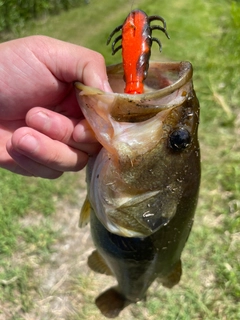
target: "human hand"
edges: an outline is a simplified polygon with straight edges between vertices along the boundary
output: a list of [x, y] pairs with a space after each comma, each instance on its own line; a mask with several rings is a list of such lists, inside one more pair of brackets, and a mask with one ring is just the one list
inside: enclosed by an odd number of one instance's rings
[[81, 112], [76, 99], [73, 81], [78, 80], [89, 86], [96, 87], [105, 91], [111, 91], [107, 80], [106, 69], [103, 57], [98, 53], [79, 46], [43, 36], [33, 36], [7, 42], [0, 44], [0, 167], [4, 168], [16, 173], [28, 176], [35, 176], [52, 179], [61, 176], [64, 171], [80, 171], [86, 164], [89, 156], [99, 151], [100, 147]]

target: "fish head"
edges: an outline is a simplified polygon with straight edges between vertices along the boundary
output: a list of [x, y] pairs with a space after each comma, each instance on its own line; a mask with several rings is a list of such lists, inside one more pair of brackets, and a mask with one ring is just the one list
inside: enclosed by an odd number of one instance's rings
[[189, 62], [171, 63], [150, 62], [148, 76], [144, 84], [145, 90], [143, 94], [133, 95], [123, 93], [124, 89], [123, 73], [121, 64], [108, 67], [109, 81], [114, 93], [107, 93], [95, 88], [88, 87], [80, 83], [76, 83], [78, 101], [83, 113], [94, 132], [98, 141], [102, 144], [103, 148], [97, 157], [90, 161], [87, 180], [88, 184], [88, 195], [92, 209], [105, 228], [111, 232], [126, 237], [147, 237], [169, 223], [183, 205], [195, 203], [198, 191], [200, 178], [200, 159], [197, 133], [199, 120], [199, 104], [194, 91], [192, 81], [192, 67]]

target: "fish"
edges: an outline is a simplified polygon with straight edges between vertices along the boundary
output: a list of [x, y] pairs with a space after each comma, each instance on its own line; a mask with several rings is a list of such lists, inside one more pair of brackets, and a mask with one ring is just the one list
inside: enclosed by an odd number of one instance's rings
[[192, 77], [193, 71], [191, 63], [187, 61], [177, 62], [161, 62], [149, 61], [148, 77], [144, 80], [144, 92], [140, 94], [124, 94], [123, 65], [121, 63], [107, 67], [108, 78], [114, 92], [105, 92], [78, 82], [75, 83], [79, 106], [101, 145], [103, 146], [99, 154], [89, 160], [86, 172], [87, 196], [81, 211], [79, 224], [82, 228], [90, 221], [91, 234], [96, 249], [88, 259], [88, 266], [97, 273], [115, 276], [118, 285], [105, 291], [96, 298], [95, 303], [105, 317], [114, 318], [128, 305], [145, 299], [148, 289], [155, 279], [168, 289], [174, 287], [180, 280], [182, 272], [181, 254], [191, 231], [198, 199], [201, 172], [200, 159], [200, 150], [198, 138], [199, 113], [200, 107], [193, 85]]

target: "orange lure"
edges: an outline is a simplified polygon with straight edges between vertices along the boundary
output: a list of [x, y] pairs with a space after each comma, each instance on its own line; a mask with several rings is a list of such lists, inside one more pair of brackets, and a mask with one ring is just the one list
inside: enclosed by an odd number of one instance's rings
[[[152, 36], [152, 30], [156, 29], [162, 31], [169, 38], [166, 28], [166, 21], [160, 16], [147, 16], [147, 14], [141, 10], [133, 10], [127, 17], [123, 24], [115, 28], [108, 38], [107, 44], [109, 44], [114, 34], [121, 30], [122, 30], [122, 34], [116, 37], [112, 44], [112, 54], [114, 54], [120, 49], [122, 49], [122, 54], [124, 74], [124, 79], [126, 84], [124, 92], [130, 94], [140, 94], [144, 92], [143, 82], [147, 76], [152, 43], [154, 41], [158, 43], [160, 52], [162, 48], [161, 42], [156, 38]], [[150, 23], [154, 20], [158, 20], [162, 22], [164, 26], [155, 25], [151, 26]], [[121, 41], [121, 45], [115, 47], [118, 41]]]

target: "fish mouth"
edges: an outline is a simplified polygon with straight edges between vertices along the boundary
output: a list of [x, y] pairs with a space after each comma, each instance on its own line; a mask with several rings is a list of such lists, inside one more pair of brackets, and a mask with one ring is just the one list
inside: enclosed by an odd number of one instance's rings
[[128, 124], [146, 121], [153, 117], [157, 114], [161, 114], [163, 119], [169, 110], [181, 104], [186, 100], [188, 93], [192, 91], [192, 66], [190, 62], [185, 61], [181, 62], [150, 62], [148, 74], [144, 87], [145, 91], [143, 94], [125, 94], [124, 91], [125, 84], [124, 80], [122, 63], [106, 67], [110, 85], [113, 89], [113, 93], [105, 92], [99, 89], [87, 86], [79, 82], [75, 82], [78, 102], [81, 109], [84, 115], [94, 132], [97, 139], [109, 152], [114, 152], [111, 144], [115, 135], [119, 132], [118, 128], [123, 122]]
[[122, 63], [106, 67], [110, 85], [113, 91], [111, 94], [98, 89], [86, 86], [79, 82], [75, 82], [75, 86], [77, 90], [77, 96], [80, 106], [83, 110], [84, 114], [89, 121], [94, 130], [94, 123], [87, 114], [87, 110], [89, 110], [91, 101], [88, 101], [87, 106], [84, 102], [84, 96], [93, 97], [93, 101], [96, 102], [93, 96], [98, 96], [99, 103], [107, 104], [107, 110], [101, 110], [104, 111], [108, 111], [115, 120], [119, 122], [140, 122], [153, 116], [157, 113], [166, 109], [172, 106], [172, 102], [175, 98], [175, 104], [180, 103], [176, 99], [186, 95], [189, 87], [189, 82], [192, 78], [192, 65], [188, 61], [178, 62], [155, 62], [151, 61], [149, 67], [148, 76], [144, 83], [144, 93], [140, 94], [125, 94], [124, 91], [125, 84], [124, 80]]
[[[144, 84], [144, 94], [124, 94], [123, 68], [121, 64], [110, 66], [107, 69], [110, 84], [113, 90], [112, 94], [76, 82], [77, 98], [83, 113], [95, 134], [97, 139], [104, 147], [87, 173], [88, 195], [93, 210], [98, 218], [108, 231], [126, 237], [144, 237], [152, 234], [169, 223], [176, 213], [183, 192], [182, 187], [182, 176], [191, 174], [184, 166], [184, 157], [190, 155], [195, 152], [191, 141], [196, 140], [196, 136], [198, 120], [198, 105], [192, 83], [192, 65], [188, 62], [150, 62], [148, 76]], [[193, 138], [186, 143], [187, 151], [182, 151], [176, 168], [171, 166], [171, 158], [176, 156], [179, 151], [174, 152], [174, 145], [169, 147], [169, 135], [180, 130], [187, 132]]]
[[148, 75], [144, 83], [144, 93], [140, 94], [125, 94], [124, 92], [125, 84], [123, 74], [123, 67], [122, 63], [107, 66], [107, 72], [110, 84], [112, 88], [114, 93], [124, 93], [125, 96], [128, 95], [135, 101], [142, 100], [156, 99], [157, 98], [164, 97], [170, 94], [180, 88], [190, 80], [191, 80], [193, 71], [191, 63], [187, 61], [177, 62], [162, 62], [150, 61], [149, 66]]

